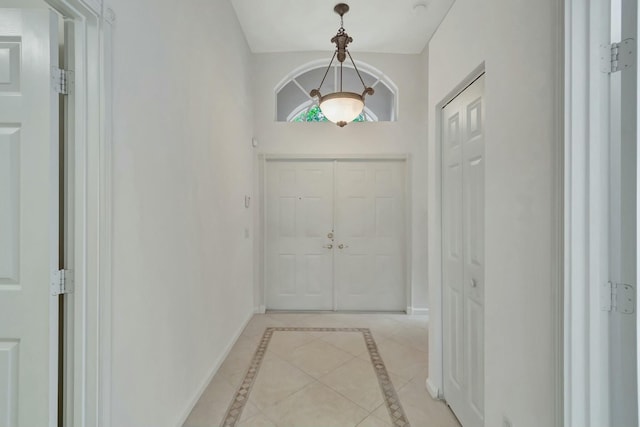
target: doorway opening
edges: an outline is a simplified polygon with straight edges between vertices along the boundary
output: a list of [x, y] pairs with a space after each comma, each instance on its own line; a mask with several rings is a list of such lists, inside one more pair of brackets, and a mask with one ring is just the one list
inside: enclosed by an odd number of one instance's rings
[[407, 277], [408, 242], [407, 229], [407, 167], [405, 158], [360, 159], [354, 158], [329, 159], [323, 158], [286, 159], [270, 158], [265, 161], [263, 210], [264, 220], [264, 302], [266, 309], [275, 310], [364, 311], [404, 311], [409, 307], [410, 295]]
[[0, 215], [0, 239], [0, 284], [0, 387], [6, 392], [0, 396], [0, 411], [10, 425], [20, 423], [47, 427], [94, 424], [107, 425], [109, 396], [109, 343], [110, 193], [110, 131], [110, 32], [114, 14], [100, 3], [77, 0], [6, 0], [0, 11], [0, 161], [8, 161], [6, 179], [0, 180], [0, 193], [12, 208]]

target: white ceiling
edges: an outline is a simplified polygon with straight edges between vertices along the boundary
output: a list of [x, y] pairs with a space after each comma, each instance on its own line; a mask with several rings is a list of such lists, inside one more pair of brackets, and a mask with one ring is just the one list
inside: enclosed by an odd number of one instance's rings
[[[330, 41], [340, 25], [340, 17], [332, 11], [338, 0], [231, 0], [252, 52], [256, 53], [302, 51], [332, 51], [334, 47]], [[344, 26], [347, 32], [354, 40], [349, 47], [353, 52], [401, 53], [416, 54], [422, 51], [455, 0], [347, 0], [351, 11], [345, 15]]]

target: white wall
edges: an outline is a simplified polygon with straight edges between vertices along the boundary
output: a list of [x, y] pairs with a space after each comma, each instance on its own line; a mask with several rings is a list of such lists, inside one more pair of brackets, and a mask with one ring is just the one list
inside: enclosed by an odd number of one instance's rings
[[[322, 155], [357, 154], [407, 154], [411, 155], [412, 207], [411, 213], [412, 265], [410, 275], [414, 309], [427, 309], [427, 273], [425, 260], [427, 248], [426, 219], [427, 199], [425, 190], [427, 149], [426, 106], [424, 92], [426, 81], [423, 56], [417, 55], [366, 54], [353, 51], [354, 59], [370, 65], [383, 72], [399, 87], [398, 121], [394, 122], [364, 123], [353, 123], [341, 128], [331, 123], [287, 123], [275, 121], [275, 86], [293, 70], [315, 60], [322, 59], [330, 60], [331, 44], [327, 43], [327, 52], [286, 53], [282, 54], [257, 54], [253, 56], [253, 88], [255, 92], [255, 136], [260, 143], [256, 153], [281, 154], [318, 154]], [[260, 274], [256, 274], [256, 307], [263, 302]], [[256, 195], [260, 184], [256, 178]]]
[[[501, 426], [504, 415], [517, 427], [551, 426], [555, 424], [560, 397], [555, 395], [554, 363], [558, 356], [554, 332], [554, 294], [560, 291], [556, 264], [560, 262], [558, 238], [553, 234], [558, 210], [557, 199], [561, 183], [556, 167], [559, 163], [561, 111], [558, 106], [560, 85], [561, 2], [545, 0], [531, 2], [507, 0], [478, 1], [458, 0], [429, 44], [429, 171], [430, 230], [437, 230], [437, 166], [440, 160], [436, 147], [436, 105], [477, 67], [486, 62], [486, 220], [485, 369], [486, 379], [485, 398], [486, 426]], [[430, 343], [430, 381], [439, 386], [440, 344], [440, 306], [432, 303]], [[430, 294], [432, 301], [440, 301], [440, 278], [434, 266], [439, 264], [439, 242], [434, 239], [429, 242]]]
[[110, 0], [117, 17], [114, 35], [114, 121], [113, 352], [112, 425], [119, 427], [175, 427], [180, 422], [235, 335], [252, 312], [252, 241], [244, 237], [245, 227], [251, 228], [252, 213], [244, 208], [244, 196], [252, 191], [252, 155], [250, 147], [253, 120], [250, 90], [250, 53], [230, 3], [193, 0], [179, 4], [170, 0]]

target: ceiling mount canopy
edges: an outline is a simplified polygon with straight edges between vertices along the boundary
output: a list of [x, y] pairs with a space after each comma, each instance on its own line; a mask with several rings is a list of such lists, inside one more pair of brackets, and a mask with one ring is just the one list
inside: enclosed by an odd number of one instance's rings
[[[310, 96], [319, 98], [319, 105], [322, 112], [327, 119], [342, 127], [357, 118], [362, 112], [364, 108], [364, 101], [365, 95], [374, 95], [374, 89], [366, 86], [362, 77], [347, 47], [353, 40], [346, 32], [343, 25], [343, 20], [344, 16], [349, 10], [349, 6], [343, 2], [335, 5], [334, 10], [340, 17], [340, 27], [337, 33], [331, 40], [336, 46], [333, 56], [321, 82], [318, 88], [311, 91]], [[343, 91], [343, 64], [348, 56], [364, 88], [361, 94]], [[340, 63], [339, 82], [339, 92], [337, 92], [322, 96], [320, 90], [336, 57]]]

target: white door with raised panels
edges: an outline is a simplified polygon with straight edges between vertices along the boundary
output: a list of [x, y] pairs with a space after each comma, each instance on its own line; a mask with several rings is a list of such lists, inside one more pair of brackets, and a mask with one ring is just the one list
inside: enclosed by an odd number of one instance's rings
[[58, 94], [54, 92], [51, 77], [51, 66], [58, 66], [57, 17], [47, 9], [0, 9], [0, 201], [0, 339], [0, 426], [44, 427], [57, 425], [57, 337], [54, 332], [57, 327], [57, 297], [51, 297], [50, 282], [58, 264]]
[[360, 310], [401, 311], [406, 309], [404, 266], [405, 223], [404, 214], [404, 161], [370, 161], [338, 161], [336, 165], [336, 213], [335, 232], [337, 245], [335, 255], [335, 274], [337, 298], [336, 310]]
[[286, 310], [354, 310], [403, 311], [407, 308], [405, 266], [405, 215], [404, 210], [405, 162], [396, 160], [269, 160], [266, 167], [266, 308]]
[[266, 210], [266, 276], [267, 280], [266, 307], [270, 309], [333, 310], [333, 255], [331, 235], [333, 231], [333, 161], [268, 161], [267, 167]]
[[444, 337], [444, 395], [447, 402], [463, 425], [476, 427], [484, 425], [484, 188], [484, 76], [483, 75], [442, 109], [442, 143], [443, 209], [442, 213], [443, 233]]

